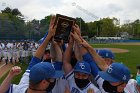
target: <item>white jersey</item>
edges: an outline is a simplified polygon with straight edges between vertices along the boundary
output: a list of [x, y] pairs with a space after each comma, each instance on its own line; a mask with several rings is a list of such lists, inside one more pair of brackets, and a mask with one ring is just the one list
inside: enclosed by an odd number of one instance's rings
[[3, 55], [1, 54], [3, 54], [3, 50], [1, 44], [0, 45], [0, 59]]
[[22, 55], [23, 46], [19, 43], [17, 46], [18, 52], [17, 51], [17, 56], [19, 59]]
[[4, 43], [1, 43], [2, 48], [3, 50], [5, 46]]
[[133, 79], [130, 79], [127, 84], [124, 90], [125, 92], [125, 93], [140, 93], [140, 92], [138, 92], [137, 87], [136, 89], [137, 81]]
[[68, 84], [67, 80], [62, 77], [62, 78], [57, 79], [55, 84], [54, 88], [53, 88], [51, 93], [64, 93], [66, 85], [67, 87], [68, 85], [66, 84]]
[[17, 46], [15, 45], [13, 45], [12, 48], [15, 53], [17, 50]]
[[36, 52], [37, 49], [35, 45], [33, 45], [31, 46], [32, 52]]
[[97, 83], [101, 92], [102, 93], [107, 93], [109, 92], [105, 92], [105, 91], [102, 86], [103, 86], [104, 79], [102, 79], [98, 74], [95, 79], [95, 80]]
[[67, 78], [70, 89], [71, 93], [88, 93], [86, 92], [90, 89], [93, 89], [94, 91], [94, 93], [101, 93], [99, 89], [93, 84], [90, 82], [85, 88], [81, 89], [76, 85], [74, 77], [74, 72], [72, 71], [67, 75], [66, 76], [66, 80]]
[[8, 56], [9, 55], [8, 50], [8, 49], [5, 44], [5, 47], [3, 51], [3, 55], [6, 60]]
[[9, 89], [6, 93], [25, 93], [25, 92], [27, 89], [29, 85], [29, 73], [27, 72], [25, 72], [22, 77], [19, 84], [18, 85], [12, 84]]

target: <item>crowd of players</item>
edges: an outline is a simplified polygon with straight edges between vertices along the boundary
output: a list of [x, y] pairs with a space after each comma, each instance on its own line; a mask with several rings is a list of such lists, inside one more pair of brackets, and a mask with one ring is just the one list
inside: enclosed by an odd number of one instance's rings
[[[57, 42], [53, 39], [55, 32], [56, 27], [54, 26], [55, 16], [53, 16], [50, 23], [49, 29], [49, 33], [47, 33], [42, 41], [42, 42], [33, 55], [32, 59], [26, 71], [23, 75], [18, 85], [14, 84], [11, 84], [11, 80], [12, 80], [14, 76], [20, 74], [21, 70], [21, 68], [17, 66], [14, 66], [9, 73], [3, 82], [0, 87], [0, 93], [139, 93], [140, 91], [140, 71], [138, 71], [137, 77], [135, 81], [135, 79], [131, 79], [130, 75], [130, 71], [128, 67], [123, 64], [119, 62], [114, 61], [115, 57], [113, 53], [111, 51], [107, 50], [96, 50], [81, 37], [79, 28], [77, 25], [73, 26], [73, 31], [70, 35], [70, 39], [68, 44], [64, 44], [63, 41]], [[44, 53], [48, 52], [46, 51], [45, 51], [49, 43], [51, 43], [50, 48], [50, 58], [44, 60]]]
[[39, 44], [34, 42], [26, 42], [28, 41], [22, 42], [17, 42], [13, 41], [15, 42], [4, 41], [0, 41], [0, 62], [2, 62], [2, 61], [6, 63], [7, 64], [9, 63], [14, 64], [18, 62], [21, 62], [21, 60], [30, 56], [33, 56], [36, 51], [37, 47], [38, 49]]

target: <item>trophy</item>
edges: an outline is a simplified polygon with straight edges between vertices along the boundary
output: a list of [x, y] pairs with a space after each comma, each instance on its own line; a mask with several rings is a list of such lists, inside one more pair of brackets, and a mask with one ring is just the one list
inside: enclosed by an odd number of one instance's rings
[[66, 43], [68, 43], [69, 39], [70, 32], [72, 31], [72, 26], [75, 24], [76, 20], [75, 18], [70, 17], [58, 14], [56, 14], [56, 18], [55, 22], [56, 28], [56, 32], [54, 38], [55, 41], [61, 41], [62, 40]]

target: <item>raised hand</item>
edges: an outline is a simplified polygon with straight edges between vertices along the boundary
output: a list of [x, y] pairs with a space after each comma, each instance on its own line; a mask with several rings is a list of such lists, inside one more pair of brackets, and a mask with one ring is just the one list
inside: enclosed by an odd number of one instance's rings
[[73, 27], [73, 30], [80, 36], [81, 36], [81, 32], [79, 27], [76, 23]]
[[15, 75], [19, 75], [22, 71], [20, 67], [16, 66], [12, 67], [12, 68], [9, 73], [10, 76], [14, 77]]
[[50, 22], [49, 29], [48, 36], [53, 37], [55, 35], [56, 27], [54, 24], [55, 22], [55, 18], [57, 17], [53, 16], [52, 17]]
[[72, 33], [71, 31], [71, 34], [75, 41], [79, 43], [82, 43], [82, 40], [79, 35], [75, 32]]

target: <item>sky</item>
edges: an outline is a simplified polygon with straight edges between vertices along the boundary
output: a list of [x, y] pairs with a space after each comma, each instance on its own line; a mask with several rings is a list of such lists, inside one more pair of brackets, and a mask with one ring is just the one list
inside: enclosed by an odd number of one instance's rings
[[140, 0], [0, 0], [0, 10], [2, 10], [7, 6], [13, 9], [14, 8], [18, 8], [21, 13], [25, 16], [26, 20], [38, 19], [38, 20], [42, 19], [46, 16], [52, 14], [61, 14], [69, 16], [76, 18], [77, 17], [81, 17], [84, 21], [89, 22], [99, 20], [100, 18], [111, 17], [109, 18], [115, 17], [124, 22], [127, 22], [132, 21], [138, 19], [140, 19]]

